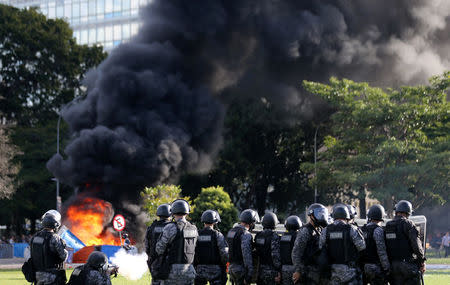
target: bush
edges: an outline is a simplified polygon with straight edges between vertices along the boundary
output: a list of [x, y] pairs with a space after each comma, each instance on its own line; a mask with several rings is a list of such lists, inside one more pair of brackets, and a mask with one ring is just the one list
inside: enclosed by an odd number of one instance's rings
[[238, 211], [231, 201], [229, 194], [223, 190], [223, 187], [219, 186], [214, 187], [202, 188], [201, 192], [198, 196], [194, 201], [195, 208], [191, 216], [192, 219], [196, 224], [199, 229], [203, 228], [203, 224], [201, 222], [201, 216], [204, 211], [209, 209], [213, 210], [217, 210], [220, 215], [221, 219], [221, 223], [218, 224], [219, 229], [224, 233], [231, 229], [233, 225], [237, 220]]
[[[143, 206], [147, 211], [150, 217], [150, 222], [151, 222], [157, 219], [156, 212], [158, 206], [165, 203], [170, 203], [177, 199], [184, 199], [188, 201], [192, 206], [192, 202], [190, 201], [190, 197], [182, 197], [181, 194], [182, 189], [176, 185], [171, 185], [161, 184], [163, 185], [158, 185], [154, 187], [145, 187], [141, 194], [143, 201]], [[193, 207], [190, 208], [193, 209]]]

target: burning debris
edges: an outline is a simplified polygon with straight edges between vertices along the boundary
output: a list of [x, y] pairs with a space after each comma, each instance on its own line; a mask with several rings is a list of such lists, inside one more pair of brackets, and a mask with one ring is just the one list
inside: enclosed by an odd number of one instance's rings
[[[88, 74], [86, 80], [88, 95], [78, 103], [69, 106], [62, 111], [63, 118], [69, 125], [73, 135], [65, 151], [66, 158], [56, 155], [46, 164], [50, 171], [63, 182], [76, 187], [90, 181], [96, 181], [102, 185], [98, 191], [81, 194], [108, 201], [116, 211], [124, 215], [138, 241], [143, 237], [144, 220], [139, 208], [139, 193], [144, 186], [176, 181], [180, 174], [188, 172], [205, 172], [209, 170], [220, 147], [223, 118], [223, 107], [238, 98], [263, 99], [287, 116], [287, 121], [309, 118], [321, 108], [320, 104], [303, 93], [300, 84], [302, 79], [322, 81], [333, 75], [349, 77], [355, 80], [368, 80], [380, 84], [423, 82], [430, 76], [441, 72], [450, 65], [448, 16], [450, 12], [449, 2], [443, 1], [375, 1], [321, 1], [265, 0], [261, 1], [215, 0], [192, 1], [176, 0], [153, 0], [141, 15], [143, 26], [134, 39], [117, 47], [99, 67]], [[108, 227], [101, 217], [97, 223], [105, 228], [95, 230], [97, 235], [108, 234]], [[65, 207], [71, 209], [71, 201]]]

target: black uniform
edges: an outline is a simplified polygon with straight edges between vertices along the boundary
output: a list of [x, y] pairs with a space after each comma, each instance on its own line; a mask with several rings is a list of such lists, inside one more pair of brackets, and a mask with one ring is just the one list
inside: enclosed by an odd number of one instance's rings
[[420, 284], [420, 273], [419, 268], [425, 262], [424, 251], [419, 236], [419, 232], [414, 223], [410, 220], [397, 214], [393, 220], [388, 222], [385, 229], [387, 252], [392, 265], [391, 268], [391, 277], [390, 284]]
[[273, 230], [269, 229], [264, 229], [263, 231], [256, 234], [255, 239], [255, 247], [257, 255], [259, 259], [258, 281], [257, 284], [275, 284], [275, 278], [281, 273], [280, 242], [280, 238]]
[[64, 241], [56, 234], [51, 230], [43, 229], [34, 236], [31, 241], [31, 255], [33, 266], [36, 272], [36, 284], [38, 285], [42, 284], [57, 285], [66, 283], [66, 277], [63, 263], [67, 257], [67, 252], [65, 249], [66, 246]]
[[208, 281], [213, 285], [217, 285], [226, 284], [227, 280], [226, 271], [226, 264], [228, 261], [228, 246], [223, 235], [220, 232], [209, 227], [206, 227], [198, 232], [199, 234], [197, 241], [194, 263], [197, 275], [195, 281], [195, 285], [206, 285]]
[[87, 265], [82, 265], [74, 269], [74, 270], [67, 285], [111, 285], [110, 274], [106, 271], [95, 269], [86, 264]]
[[364, 253], [362, 261], [364, 266], [364, 279], [363, 277], [364, 284], [368, 284], [377, 285], [386, 284], [386, 274], [389, 270], [390, 266], [387, 254], [385, 240], [385, 236], [383, 228], [376, 223], [372, 222], [365, 225], [360, 229], [362, 230], [366, 245], [366, 249]]
[[282, 269], [282, 284], [285, 285], [293, 284], [292, 276], [295, 271], [294, 266], [292, 260], [292, 252], [297, 234], [297, 231], [295, 230], [283, 233], [280, 239], [280, 254]]
[[241, 285], [246, 283], [250, 284], [254, 272], [252, 252], [253, 240], [252, 236], [248, 230], [242, 225], [238, 225], [229, 231], [227, 235], [227, 240], [229, 247], [229, 263], [230, 261], [229, 271], [232, 281], [236, 285]]
[[[168, 219], [161, 219], [163, 220], [154, 221], [147, 229], [145, 240], [146, 251], [148, 258], [147, 262], [149, 269], [151, 269], [151, 265], [157, 255], [155, 248], [158, 240], [161, 235], [166, 224], [170, 222]], [[152, 285], [156, 285], [163, 283], [159, 280], [152, 278]]]

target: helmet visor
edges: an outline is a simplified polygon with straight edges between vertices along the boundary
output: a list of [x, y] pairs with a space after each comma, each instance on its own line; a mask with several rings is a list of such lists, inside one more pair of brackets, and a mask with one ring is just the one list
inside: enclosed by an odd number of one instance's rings
[[316, 208], [315, 210], [314, 208], [313, 214], [315, 218], [318, 222], [324, 223], [328, 223], [329, 217], [328, 209], [326, 208]]

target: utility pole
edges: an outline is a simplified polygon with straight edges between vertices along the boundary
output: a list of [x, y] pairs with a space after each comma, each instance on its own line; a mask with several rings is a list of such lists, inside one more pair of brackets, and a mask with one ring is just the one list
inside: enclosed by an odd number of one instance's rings
[[[57, 178], [55, 178], [56, 184], [56, 209], [59, 213], [61, 210], [61, 203], [60, 190], [60, 186], [59, 179]], [[59, 150], [60, 140], [60, 127], [61, 115], [59, 112], [59, 116], [57, 124], [57, 152], [58, 156], [60, 154]]]
[[314, 140], [314, 175], [315, 179], [314, 192], [314, 203], [317, 203], [317, 199], [318, 195], [317, 190], [317, 137], [319, 126], [317, 126], [315, 131]]

